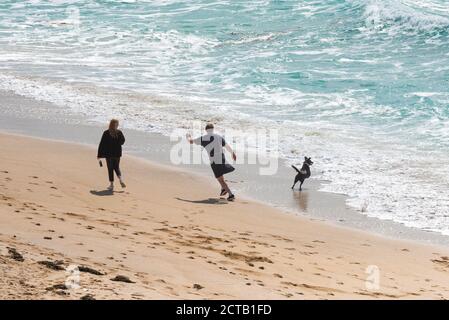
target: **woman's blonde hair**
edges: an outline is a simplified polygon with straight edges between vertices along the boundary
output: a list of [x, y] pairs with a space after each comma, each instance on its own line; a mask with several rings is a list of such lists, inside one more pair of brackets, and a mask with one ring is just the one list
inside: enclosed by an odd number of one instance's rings
[[119, 121], [116, 119], [112, 119], [109, 124], [109, 132], [112, 137], [117, 137], [117, 128], [119, 124]]

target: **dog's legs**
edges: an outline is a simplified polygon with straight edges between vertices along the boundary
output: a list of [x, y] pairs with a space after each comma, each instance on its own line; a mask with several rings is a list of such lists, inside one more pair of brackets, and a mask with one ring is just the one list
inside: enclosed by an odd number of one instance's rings
[[303, 183], [302, 181], [299, 188], [299, 191], [302, 191], [302, 187]]

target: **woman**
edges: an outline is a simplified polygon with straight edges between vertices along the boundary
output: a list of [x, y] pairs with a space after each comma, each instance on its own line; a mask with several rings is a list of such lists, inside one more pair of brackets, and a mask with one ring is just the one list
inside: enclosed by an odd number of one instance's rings
[[118, 129], [119, 125], [119, 121], [115, 119], [111, 119], [109, 126], [109, 129], [104, 132], [99, 145], [97, 157], [99, 161], [101, 158], [105, 158], [106, 160], [108, 170], [110, 185], [107, 189], [110, 191], [114, 191], [114, 172], [115, 172], [123, 189], [126, 186], [122, 179], [122, 176], [120, 168], [120, 159], [122, 155], [122, 146], [125, 142], [125, 138], [122, 132]]

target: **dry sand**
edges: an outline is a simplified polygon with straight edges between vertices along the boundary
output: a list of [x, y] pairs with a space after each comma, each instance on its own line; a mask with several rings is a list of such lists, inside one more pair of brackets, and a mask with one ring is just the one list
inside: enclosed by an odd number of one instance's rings
[[[449, 249], [386, 238], [299, 217], [244, 199], [231, 203], [217, 198], [218, 188], [211, 179], [129, 157], [123, 158], [123, 167], [128, 187], [111, 195], [102, 190], [107, 184], [106, 171], [97, 166], [94, 149], [86, 146], [0, 134], [0, 299], [78, 299], [82, 298], [109, 299], [260, 299], [426, 298], [436, 299], [449, 297]], [[65, 269], [71, 265], [80, 266], [80, 288], [65, 288], [66, 280], [74, 275]], [[379, 269], [379, 288], [367, 286], [369, 265]], [[111, 280], [117, 276], [126, 276], [132, 283]]]

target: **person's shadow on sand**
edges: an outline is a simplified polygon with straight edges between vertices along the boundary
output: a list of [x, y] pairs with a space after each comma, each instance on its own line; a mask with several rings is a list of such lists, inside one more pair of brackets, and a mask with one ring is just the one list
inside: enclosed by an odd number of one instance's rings
[[191, 200], [179, 198], [174, 198], [180, 201], [181, 201], [198, 204], [208, 204], [221, 205], [226, 204], [229, 202], [224, 199], [210, 198], [202, 200]]
[[99, 196], [111, 196], [115, 193], [123, 193], [123, 191], [119, 191], [103, 190], [99, 191], [95, 190], [91, 190], [90, 192], [92, 195]]

